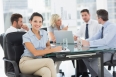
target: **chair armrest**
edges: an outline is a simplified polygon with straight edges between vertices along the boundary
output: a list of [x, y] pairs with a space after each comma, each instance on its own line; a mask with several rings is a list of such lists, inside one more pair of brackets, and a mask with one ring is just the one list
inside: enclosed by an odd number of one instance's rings
[[116, 50], [113, 55], [112, 53], [111, 59], [111, 63], [114, 64], [114, 57], [116, 54]]
[[4, 57], [3, 60], [9, 62], [13, 64], [14, 70], [16, 77], [19, 75], [19, 69], [17, 63], [15, 61], [9, 60]]

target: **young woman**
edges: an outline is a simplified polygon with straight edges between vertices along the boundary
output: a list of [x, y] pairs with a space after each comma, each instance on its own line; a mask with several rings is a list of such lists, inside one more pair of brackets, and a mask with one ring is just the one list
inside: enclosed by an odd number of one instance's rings
[[49, 58], [42, 58], [43, 55], [54, 52], [59, 51], [63, 50], [62, 49], [62, 47], [60, 46], [53, 48], [51, 48], [50, 43], [48, 40], [47, 32], [43, 30], [40, 30], [41, 27], [43, 22], [43, 18], [42, 15], [36, 12], [32, 14], [30, 20], [31, 25], [32, 27], [27, 33], [23, 35], [23, 42], [25, 49], [23, 54], [22, 55], [19, 63], [20, 71], [25, 74], [32, 74], [44, 77], [56, 77], [56, 71], [55, 69], [53, 60]]
[[54, 34], [54, 30], [67, 30], [68, 28], [68, 26], [64, 27], [64, 25], [62, 25], [62, 21], [60, 16], [58, 14], [54, 14], [51, 16], [50, 25], [47, 29], [50, 40], [51, 41], [56, 42], [56, 40]]
[[[62, 21], [60, 16], [57, 14], [53, 14], [51, 17], [50, 21], [50, 25], [47, 29], [50, 40], [51, 41], [56, 42], [56, 40], [54, 34], [54, 30], [67, 30], [68, 28], [68, 26], [64, 27], [64, 25], [62, 25]], [[55, 65], [57, 73], [59, 73], [59, 67], [61, 63], [61, 61], [57, 61], [56, 63], [55, 61]]]

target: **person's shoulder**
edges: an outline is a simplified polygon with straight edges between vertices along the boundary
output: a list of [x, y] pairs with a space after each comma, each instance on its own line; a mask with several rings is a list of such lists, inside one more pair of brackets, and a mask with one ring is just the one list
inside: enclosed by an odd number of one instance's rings
[[97, 23], [98, 25], [98, 21], [97, 20], [91, 19], [92, 24], [93, 23]]
[[5, 34], [9, 33], [10, 29], [9, 27], [5, 32]]
[[22, 36], [25, 37], [29, 37], [29, 31], [28, 31]]
[[47, 34], [47, 31], [46, 30], [42, 30], [43, 29], [39, 30], [42, 32], [40, 33]]
[[54, 28], [52, 26], [48, 26], [47, 28]]
[[116, 24], [114, 23], [110, 23], [110, 26], [108, 27], [115, 27], [116, 29]]
[[12, 33], [10, 32], [15, 32], [14, 28], [13, 30], [12, 27], [9, 27], [5, 32], [5, 34]]

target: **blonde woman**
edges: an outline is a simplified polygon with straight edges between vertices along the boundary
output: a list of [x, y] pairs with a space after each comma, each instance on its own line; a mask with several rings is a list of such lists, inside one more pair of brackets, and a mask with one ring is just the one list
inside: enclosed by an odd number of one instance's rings
[[56, 40], [54, 34], [54, 30], [67, 30], [68, 28], [68, 26], [64, 27], [64, 25], [62, 25], [62, 21], [60, 16], [58, 14], [54, 14], [51, 16], [50, 25], [47, 29], [50, 40], [51, 41], [56, 42]]
[[[54, 14], [51, 16], [50, 25], [47, 29], [50, 40], [51, 41], [56, 42], [56, 40], [54, 34], [54, 30], [67, 30], [68, 28], [68, 26], [64, 27], [64, 25], [62, 25], [62, 21], [60, 16], [58, 14]], [[59, 62], [55, 62], [55, 65], [57, 73], [59, 72], [59, 67], [61, 63], [61, 61], [57, 61]]]

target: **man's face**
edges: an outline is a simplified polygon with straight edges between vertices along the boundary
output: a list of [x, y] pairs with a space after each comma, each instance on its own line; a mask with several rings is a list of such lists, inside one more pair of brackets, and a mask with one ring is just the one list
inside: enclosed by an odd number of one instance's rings
[[98, 23], [101, 24], [101, 17], [97, 16]]
[[83, 12], [81, 13], [82, 19], [85, 21], [83, 22], [88, 22], [90, 19], [90, 14], [86, 13], [88, 12]]
[[17, 24], [16, 22], [16, 27], [17, 29], [21, 29], [21, 28], [23, 24], [23, 19], [21, 18], [19, 18]]

